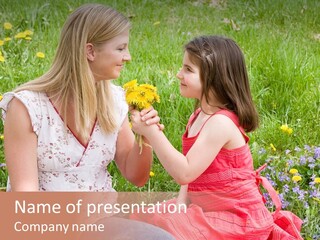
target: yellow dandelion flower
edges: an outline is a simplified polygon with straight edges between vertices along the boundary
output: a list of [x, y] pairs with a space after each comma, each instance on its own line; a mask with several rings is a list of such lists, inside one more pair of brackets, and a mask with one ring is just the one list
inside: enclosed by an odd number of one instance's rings
[[150, 177], [154, 177], [155, 175], [156, 174], [152, 171], [150, 171], [149, 175]]
[[123, 85], [123, 87], [125, 90], [129, 90], [137, 86], [137, 79], [133, 79], [135, 80], [132, 80]]
[[0, 46], [3, 46], [4, 45], [4, 41], [2, 40], [0, 40]]
[[152, 24], [155, 26], [160, 24], [160, 21], [157, 21]]
[[271, 142], [270, 146], [272, 150], [272, 151], [276, 151], [277, 150], [273, 144]]
[[289, 170], [289, 172], [290, 174], [294, 174], [298, 173], [298, 170], [293, 168]]
[[33, 33], [31, 30], [26, 30], [24, 31], [25, 35], [29, 36], [34, 34]]
[[14, 38], [19, 39], [25, 38], [26, 36], [27, 35], [23, 32], [21, 32], [17, 34], [14, 36]]
[[4, 26], [4, 29], [8, 30], [12, 29], [12, 24], [8, 22], [5, 22], [3, 26]]
[[0, 62], [5, 62], [5, 60], [4, 56], [0, 55]]
[[0, 136], [1, 141], [2, 140], [4, 139], [4, 135], [2, 133]]
[[320, 177], [316, 177], [314, 180], [315, 183], [320, 183]]
[[4, 96], [0, 95], [0, 101], [4, 98], [2, 97]]
[[289, 128], [288, 127], [287, 132], [289, 135], [293, 133], [293, 129], [292, 128]]
[[9, 37], [5, 37], [4, 40], [5, 42], [13, 40]]
[[297, 182], [302, 180], [301, 176], [295, 175], [297, 176], [293, 176], [292, 179], [294, 182]]
[[45, 54], [42, 52], [37, 52], [36, 55], [38, 58], [45, 58]]
[[[124, 91], [125, 89], [125, 97], [127, 104], [140, 111], [146, 108], [148, 108], [155, 102], [159, 102], [160, 98], [156, 91], [156, 87], [153, 86], [148, 84], [143, 84], [139, 85], [136, 79], [135, 79], [123, 85]], [[140, 154], [142, 150], [142, 145], [147, 145], [143, 143], [142, 136], [140, 135], [136, 135], [140, 149]]]
[[292, 128], [288, 127], [288, 125], [286, 124], [283, 125], [279, 128], [285, 133], [290, 134], [288, 135], [292, 134], [293, 130]]

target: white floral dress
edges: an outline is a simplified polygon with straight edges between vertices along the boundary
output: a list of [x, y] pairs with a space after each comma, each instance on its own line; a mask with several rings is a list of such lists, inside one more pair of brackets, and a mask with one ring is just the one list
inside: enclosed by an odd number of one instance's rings
[[[15, 96], [24, 104], [28, 111], [30, 117], [33, 130], [37, 136], [38, 144], [37, 152], [39, 187], [39, 191], [115, 191], [112, 187], [112, 179], [106, 168], [107, 166], [114, 158], [118, 133], [121, 124], [127, 115], [128, 111], [128, 107], [124, 95], [123, 89], [118, 86], [112, 85], [111, 90], [114, 96], [115, 109], [117, 109], [119, 127], [111, 134], [104, 134], [101, 129], [98, 122], [94, 124], [89, 142], [86, 146], [82, 145], [69, 128], [65, 131], [64, 123], [61, 117], [50, 101], [45, 93], [26, 91], [22, 91], [17, 93], [9, 92], [4, 95], [0, 105], [2, 110], [3, 120], [5, 121], [5, 114], [9, 103]], [[8, 178], [7, 191], [10, 191], [10, 182]], [[22, 165], [24, 160], [20, 159]]]

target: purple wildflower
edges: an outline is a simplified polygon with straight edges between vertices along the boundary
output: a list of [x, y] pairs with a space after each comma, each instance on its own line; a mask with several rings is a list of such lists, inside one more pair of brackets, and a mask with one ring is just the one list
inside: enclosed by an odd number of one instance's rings
[[291, 159], [290, 158], [287, 162], [289, 167], [292, 167], [294, 164], [293, 160]]
[[292, 188], [292, 190], [294, 193], [298, 193], [300, 190], [299, 186], [295, 186], [297, 187]]
[[296, 152], [300, 152], [302, 150], [298, 147], [294, 147], [296, 148], [294, 149]]
[[310, 169], [314, 169], [315, 168], [315, 164], [314, 163], [310, 163], [309, 165], [308, 163], [308, 166]]
[[290, 189], [289, 188], [289, 187], [286, 183], [283, 187], [283, 191], [286, 193], [288, 193]]
[[308, 145], [304, 145], [304, 149], [308, 151], [312, 150], [310, 149], [312, 148]]
[[288, 149], [286, 150], [285, 151], [286, 156], [287, 155], [292, 151]]
[[314, 163], [315, 161], [316, 160], [312, 157], [308, 157], [307, 159], [309, 163]]
[[320, 147], [316, 147], [314, 150], [314, 158], [316, 159], [320, 158]]
[[0, 168], [5, 167], [6, 167], [6, 164], [4, 163], [0, 163]]
[[266, 153], [266, 150], [263, 148], [261, 148], [258, 152], [258, 154], [262, 155]]
[[306, 163], [306, 157], [305, 156], [301, 156], [300, 159], [300, 165], [305, 165]]

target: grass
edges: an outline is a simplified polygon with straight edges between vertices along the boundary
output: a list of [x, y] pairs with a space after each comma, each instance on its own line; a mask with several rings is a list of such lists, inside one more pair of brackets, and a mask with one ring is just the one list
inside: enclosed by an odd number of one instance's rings
[[[319, 222], [318, 213], [320, 209], [318, 202], [309, 196], [308, 200], [309, 208], [297, 203], [298, 196], [294, 195], [294, 183], [306, 191], [311, 191], [312, 176], [319, 177], [320, 159], [315, 157], [315, 151], [320, 145], [320, 67], [319, 12], [320, 2], [316, 0], [262, 0], [240, 1], [236, 0], [208, 1], [203, 0], [193, 1], [172, 1], [130, 0], [126, 1], [101, 1], [115, 8], [131, 18], [132, 25], [130, 47], [132, 61], [123, 72], [120, 79], [115, 82], [120, 85], [135, 78], [140, 82], [145, 82], [157, 85], [162, 103], [155, 105], [166, 127], [165, 132], [175, 147], [181, 149], [181, 136], [188, 118], [193, 108], [193, 101], [181, 98], [178, 88], [178, 81], [175, 76], [182, 63], [182, 49], [184, 44], [196, 36], [207, 34], [225, 35], [234, 39], [241, 47], [245, 55], [254, 99], [260, 114], [260, 128], [249, 136], [256, 167], [268, 161], [275, 172], [287, 172], [291, 169], [286, 165], [291, 158], [300, 159], [302, 153], [295, 150], [297, 146], [303, 150], [305, 145], [311, 146], [311, 150], [303, 153], [317, 161], [312, 169], [308, 164], [298, 171], [305, 181], [293, 183], [290, 177], [287, 181], [292, 185], [287, 195], [291, 196], [292, 210], [305, 220], [303, 235], [305, 239], [319, 238]], [[5, 61], [0, 63], [0, 95], [17, 86], [40, 75], [48, 69], [54, 54], [62, 25], [70, 11], [87, 0], [61, 1], [27, 0], [23, 2], [0, 0], [0, 40], [10, 36], [12, 40], [4, 43], [0, 48]], [[137, 188], [126, 182], [120, 175], [115, 165], [111, 164], [108, 169], [114, 177], [114, 186], [119, 191], [176, 191], [179, 187], [164, 170], [156, 158], [152, 170], [155, 174], [144, 188]], [[14, 34], [27, 29], [33, 30], [32, 40], [14, 39]], [[272, 169], [268, 169], [262, 174], [269, 174], [271, 179], [278, 183], [277, 190], [282, 193], [284, 185], [279, 183], [279, 174], [272, 174]], [[5, 186], [7, 175], [5, 167], [0, 170], [0, 186]], [[290, 136], [279, 129], [284, 123], [294, 130]], [[12, 30], [6, 30], [2, 27], [4, 22], [10, 22], [13, 26]], [[45, 53], [45, 58], [41, 59], [34, 55], [39, 51]], [[0, 149], [0, 162], [4, 162], [3, 149], [1, 144]], [[4, 132], [1, 124], [0, 133]], [[290, 159], [287, 153], [290, 149]], [[220, 3], [214, 6], [215, 1]], [[270, 148], [270, 143], [275, 149]]]

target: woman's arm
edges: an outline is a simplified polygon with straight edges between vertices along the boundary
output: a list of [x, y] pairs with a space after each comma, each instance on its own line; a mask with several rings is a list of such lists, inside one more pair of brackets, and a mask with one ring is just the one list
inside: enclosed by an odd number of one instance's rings
[[177, 205], [182, 204], [184, 204], [188, 206], [189, 202], [188, 196], [187, 195], [188, 185], [181, 185], [178, 197], [177, 198], [176, 203]]
[[10, 180], [11, 188], [12, 191], [39, 191], [37, 158], [37, 137], [32, 128], [31, 121], [26, 108], [19, 99], [14, 98], [10, 103], [7, 110], [4, 125], [4, 152]]
[[143, 144], [142, 148], [142, 152], [140, 154], [140, 148], [130, 127], [129, 122], [127, 116], [124, 121], [118, 134], [118, 137], [116, 145], [116, 150], [115, 161], [122, 175], [129, 181], [134, 184], [138, 186], [143, 186], [147, 181], [149, 177], [153, 155], [152, 154], [152, 148]]

